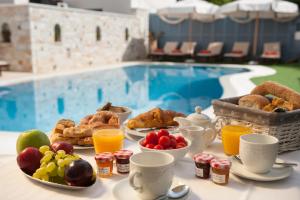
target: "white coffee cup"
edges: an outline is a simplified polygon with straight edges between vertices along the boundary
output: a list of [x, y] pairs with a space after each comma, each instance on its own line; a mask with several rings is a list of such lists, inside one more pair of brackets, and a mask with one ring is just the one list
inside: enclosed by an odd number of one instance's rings
[[240, 139], [239, 154], [245, 168], [250, 171], [256, 173], [267, 173], [272, 167], [275, 162], [278, 153], [279, 143], [278, 139], [275, 137], [269, 135], [255, 134], [249, 134], [245, 135], [241, 135]]
[[161, 152], [141, 152], [143, 153], [134, 154], [130, 159], [130, 174], [129, 178], [130, 186], [135, 190], [136, 190], [140, 199], [148, 200], [152, 200], [167, 193], [172, 184], [173, 177], [174, 157], [169, 154]]

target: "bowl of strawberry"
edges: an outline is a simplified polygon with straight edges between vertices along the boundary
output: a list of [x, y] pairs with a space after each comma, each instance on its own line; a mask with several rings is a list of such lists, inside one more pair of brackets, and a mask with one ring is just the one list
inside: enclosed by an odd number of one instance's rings
[[162, 129], [156, 132], [153, 131], [148, 133], [145, 138], [141, 139], [139, 142], [140, 149], [143, 151], [160, 151], [168, 153], [172, 155], [176, 161], [182, 158], [186, 155], [189, 150], [191, 143], [181, 135], [175, 135], [177, 136], [170, 134], [166, 129]]

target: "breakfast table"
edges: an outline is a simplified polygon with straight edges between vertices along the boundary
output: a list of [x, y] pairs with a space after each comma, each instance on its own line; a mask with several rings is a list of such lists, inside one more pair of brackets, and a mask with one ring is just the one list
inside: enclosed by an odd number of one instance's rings
[[[98, 178], [95, 184], [89, 188], [80, 191], [61, 189], [55, 188], [32, 181], [23, 175], [17, 164], [16, 159], [15, 142], [17, 138], [18, 134], [10, 133], [1, 133], [0, 136], [0, 191], [0, 200], [16, 199], [20, 200], [25, 199], [37, 199], [41, 200], [46, 199], [65, 200], [70, 199], [74, 200], [77, 199], [115, 199], [113, 191], [117, 184], [129, 176], [117, 174], [114, 170], [114, 175], [109, 178]], [[295, 167], [291, 176], [282, 180], [270, 182], [260, 182], [244, 179], [230, 173], [229, 185], [221, 186], [215, 184], [209, 180], [203, 180], [195, 177], [194, 167], [194, 163], [190, 158], [186, 157], [175, 165], [175, 178], [187, 185], [192, 189], [188, 199], [195, 200], [263, 200], [267, 199], [280, 200], [284, 199], [295, 200], [300, 200], [300, 166]], [[204, 151], [220, 157], [226, 157], [223, 150], [220, 140], [216, 139], [213, 144]], [[286, 161], [299, 163], [300, 159], [300, 151], [294, 151], [278, 155], [280, 158]], [[77, 152], [82, 158], [88, 160], [96, 169], [96, 164], [94, 158], [94, 149], [88, 150], [77, 150]], [[125, 149], [129, 149], [136, 153], [140, 151], [136, 142], [125, 140]], [[125, 200], [127, 194], [124, 192]]]

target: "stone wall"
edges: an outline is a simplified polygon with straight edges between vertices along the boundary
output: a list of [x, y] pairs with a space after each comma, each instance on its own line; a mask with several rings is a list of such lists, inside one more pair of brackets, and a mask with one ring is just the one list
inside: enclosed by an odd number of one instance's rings
[[[103, 12], [90, 11], [79, 9], [65, 8], [35, 4], [30, 4], [26, 6], [16, 6], [0, 7], [0, 22], [11, 21], [12, 43], [0, 46], [0, 58], [7, 60], [12, 65], [12, 69], [16, 71], [24, 71], [38, 73], [44, 73], [56, 70], [67, 70], [81, 68], [96, 67], [105, 64], [117, 63], [123, 61], [138, 60], [146, 57], [146, 50], [148, 35], [148, 14], [144, 12], [138, 11], [133, 15], [127, 15]], [[55, 27], [60, 30], [60, 40], [55, 42]], [[96, 30], [98, 26], [100, 30], [97, 41]], [[23, 29], [17, 30], [21, 23]], [[18, 18], [21, 22], [14, 20]], [[18, 10], [19, 12], [13, 11]]]
[[[144, 58], [146, 56], [145, 45], [145, 36], [147, 36], [147, 29], [140, 30], [141, 22], [139, 17], [132, 15], [124, 15], [101, 12], [80, 10], [78, 9], [60, 8], [48, 6], [38, 6], [34, 5], [29, 8], [32, 46], [33, 70], [35, 73], [46, 72], [53, 70], [58, 70], [91, 67], [100, 65]], [[61, 30], [61, 42], [54, 42], [55, 33], [54, 28], [57, 24]], [[100, 41], [96, 40], [96, 30], [98, 26], [100, 29]], [[125, 29], [128, 29], [128, 38], [126, 42]]]
[[[11, 66], [9, 70], [16, 71], [32, 71], [31, 52], [30, 33], [28, 17], [29, 17], [27, 6], [19, 6], [7, 5], [5, 6], [0, 6], [0, 60], [5, 60], [9, 62]], [[9, 27], [10, 35], [10, 42], [4, 42], [3, 33], [2, 35], [3, 27], [5, 24]]]

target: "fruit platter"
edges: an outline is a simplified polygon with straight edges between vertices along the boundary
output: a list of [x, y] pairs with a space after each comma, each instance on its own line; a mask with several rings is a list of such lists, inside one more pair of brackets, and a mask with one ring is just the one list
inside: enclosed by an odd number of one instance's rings
[[[49, 140], [45, 139], [47, 136], [42, 132], [35, 130], [31, 130], [33, 131], [26, 132], [20, 135], [17, 142], [20, 145], [17, 145], [19, 153], [17, 157], [17, 161], [19, 168], [23, 171], [24, 175], [33, 180], [50, 186], [74, 190], [79, 189], [84, 189], [91, 186], [95, 183], [96, 179], [96, 175], [94, 170], [92, 166], [86, 161], [82, 159], [79, 155], [74, 153], [74, 149], [72, 145], [66, 142], [55, 142], [50, 145]], [[23, 139], [22, 138], [24, 134], [32, 134], [33, 133], [34, 137], [38, 136], [44, 139], [43, 140], [34, 140], [40, 142], [27, 146], [29, 147], [22, 148], [19, 143], [22, 143]], [[44, 145], [40, 145], [44, 143]]]

